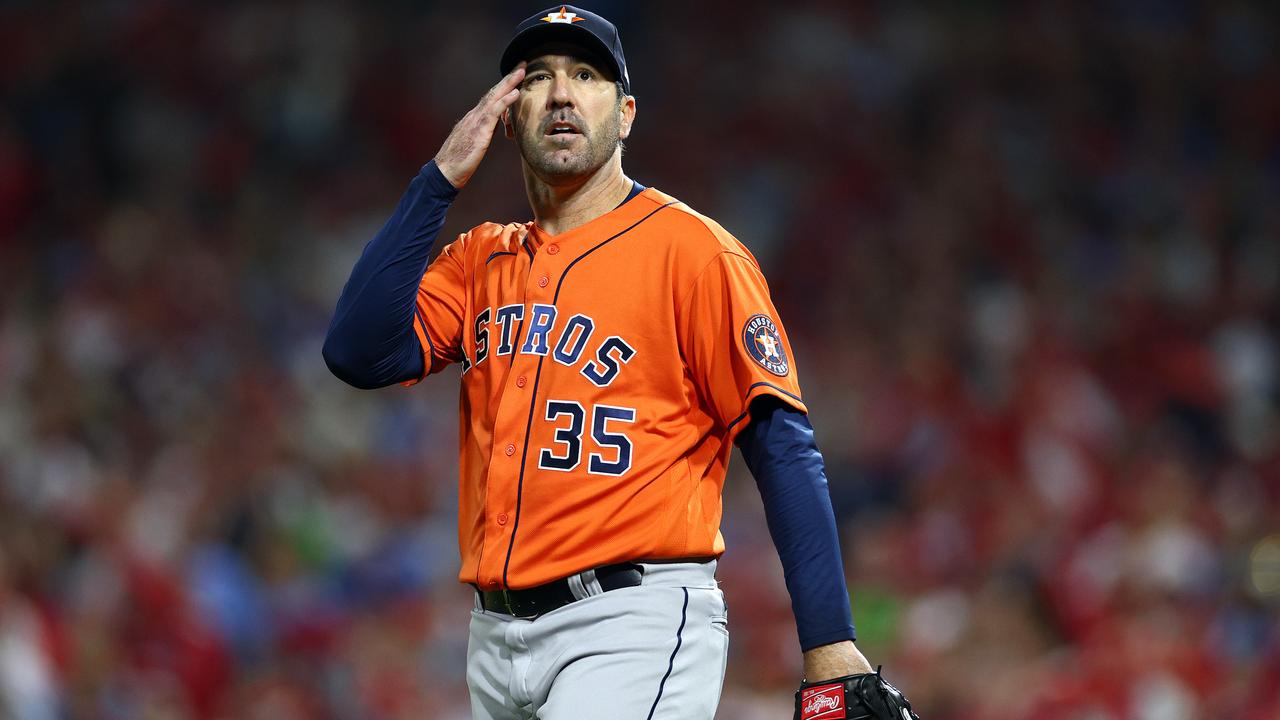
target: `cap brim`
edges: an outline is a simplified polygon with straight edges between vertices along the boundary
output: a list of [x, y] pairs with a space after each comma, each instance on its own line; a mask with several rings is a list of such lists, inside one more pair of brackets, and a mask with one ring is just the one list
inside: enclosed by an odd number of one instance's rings
[[530, 59], [533, 53], [538, 47], [552, 43], [561, 43], [581, 47], [586, 51], [588, 58], [605, 64], [605, 68], [612, 72], [615, 79], [621, 80], [621, 73], [611, 51], [598, 37], [587, 29], [561, 23], [549, 23], [528, 28], [515, 36], [508, 45], [500, 60], [500, 73], [506, 76], [520, 61]]

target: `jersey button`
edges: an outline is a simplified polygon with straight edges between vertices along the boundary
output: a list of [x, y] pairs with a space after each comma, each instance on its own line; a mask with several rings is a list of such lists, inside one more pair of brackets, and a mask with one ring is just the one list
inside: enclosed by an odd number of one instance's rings
[[550, 244], [547, 249], [548, 254], [553, 255], [557, 254], [559, 252], [559, 248], [557, 244]]
[[515, 453], [516, 448], [515, 448], [514, 444], [508, 444], [505, 449], [506, 455], [511, 456]]
[[539, 279], [538, 283], [539, 287], [543, 287], [544, 288], [548, 285], [549, 281], [548, 277], [544, 275]]
[[505, 513], [500, 513], [497, 517], [497, 521], [499, 525], [505, 525], [508, 520], [508, 515]]
[[516, 385], [521, 388], [525, 386], [527, 381], [525, 376], [519, 376], [516, 381]]

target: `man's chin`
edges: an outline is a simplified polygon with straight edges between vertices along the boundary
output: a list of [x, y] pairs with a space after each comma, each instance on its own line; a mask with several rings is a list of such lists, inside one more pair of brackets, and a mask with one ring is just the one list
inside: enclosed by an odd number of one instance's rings
[[592, 167], [588, 159], [576, 154], [568, 154], [561, 151], [557, 151], [540, 158], [538, 162], [530, 164], [540, 178], [548, 182], [562, 182], [569, 181], [590, 175], [600, 168], [598, 166]]

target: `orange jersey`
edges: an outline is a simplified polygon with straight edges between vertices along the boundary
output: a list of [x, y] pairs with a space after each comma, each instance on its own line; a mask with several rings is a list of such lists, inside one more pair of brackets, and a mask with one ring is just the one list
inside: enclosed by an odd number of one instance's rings
[[735, 434], [747, 424], [747, 404], [758, 395], [771, 394], [804, 411], [789, 343], [756, 260], [747, 249], [719, 225], [651, 187], [614, 210], [578, 228], [550, 237], [534, 223], [478, 226], [448, 245], [428, 268], [420, 282], [414, 326], [423, 347], [426, 374], [462, 363], [459, 515], [460, 579], [486, 589], [531, 587], [592, 567], [618, 562], [718, 556], [723, 552], [721, 493]]

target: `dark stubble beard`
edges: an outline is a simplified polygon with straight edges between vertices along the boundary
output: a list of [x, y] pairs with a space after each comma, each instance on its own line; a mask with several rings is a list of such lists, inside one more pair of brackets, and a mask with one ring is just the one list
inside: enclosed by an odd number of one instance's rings
[[[519, 149], [524, 160], [538, 177], [547, 182], [567, 181], [592, 174], [610, 159], [619, 145], [620, 118], [617, 113], [612, 113], [601, 125], [593, 128], [581, 127], [585, 148], [567, 158], [555, 157], [560, 148], [542, 143], [546, 126], [550, 124], [550, 120], [544, 125], [531, 128], [516, 127]], [[577, 116], [571, 116], [575, 124], [579, 124]]]

